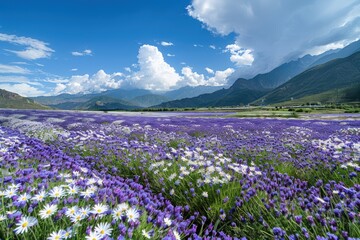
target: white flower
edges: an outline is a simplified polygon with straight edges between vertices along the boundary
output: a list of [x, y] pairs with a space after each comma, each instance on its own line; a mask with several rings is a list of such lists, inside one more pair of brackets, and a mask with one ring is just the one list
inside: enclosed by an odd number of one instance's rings
[[50, 191], [49, 195], [54, 198], [61, 198], [65, 194], [63, 189], [60, 187], [55, 187]]
[[84, 215], [80, 212], [75, 213], [74, 215], [70, 216], [71, 220], [73, 223], [77, 223], [84, 219], [85, 215]]
[[208, 193], [207, 192], [203, 192], [202, 195], [203, 197], [208, 198]]
[[67, 217], [71, 217], [77, 213], [78, 209], [78, 207], [77, 206], [73, 206], [73, 207], [67, 209], [67, 212], [66, 210], [65, 214]]
[[164, 222], [167, 226], [171, 226], [172, 223], [171, 219], [170, 219], [166, 217], [165, 219], [164, 217]]
[[47, 194], [46, 193], [45, 191], [41, 191], [41, 192], [37, 194], [33, 197], [32, 196], [32, 200], [39, 201], [37, 202], [42, 202], [45, 198]]
[[53, 215], [57, 210], [57, 205], [47, 204], [44, 209], [39, 212], [40, 217], [43, 219], [45, 219]]
[[172, 174], [168, 177], [169, 181], [172, 181], [177, 175], [178, 174], [174, 173]]
[[112, 229], [109, 223], [99, 223], [95, 228], [95, 232], [101, 236], [101, 237], [110, 236], [112, 231]]
[[12, 183], [9, 187], [8, 185], [8, 189], [16, 190], [16, 191], [20, 188], [21, 184], [16, 184]]
[[69, 195], [74, 195], [78, 193], [78, 187], [74, 185], [75, 186], [69, 186], [69, 187], [68, 191], [67, 191]]
[[173, 230], [173, 234], [176, 240], [181, 240], [180, 234], [175, 230]]
[[137, 209], [135, 208], [131, 208], [126, 211], [126, 216], [128, 220], [128, 222], [132, 221], [136, 221], [140, 216], [140, 215]]
[[60, 231], [55, 232], [57, 231], [52, 232], [48, 238], [46, 239], [49, 240], [60, 240], [64, 238], [64, 235], [65, 231], [63, 230], [58, 230]]
[[4, 194], [5, 197], [8, 198], [13, 198], [11, 197], [16, 196], [17, 192], [17, 190], [15, 189], [9, 188], [11, 189], [7, 189]]
[[90, 232], [90, 234], [84, 238], [87, 240], [99, 240], [103, 238], [98, 234], [99, 233], [94, 232]]
[[20, 221], [16, 224], [17, 228], [13, 231], [17, 234], [21, 234], [25, 232], [26, 233], [30, 227], [34, 226], [38, 222], [36, 218], [32, 217], [25, 217], [23, 216]]
[[18, 199], [18, 201], [25, 201], [25, 202], [29, 200], [31, 197], [29, 194], [25, 193], [21, 195], [20, 195]]
[[114, 220], [119, 220], [123, 214], [129, 207], [130, 206], [126, 203], [122, 203], [120, 204], [114, 209], [113, 210], [113, 211], [112, 215]]
[[145, 238], [150, 239], [151, 239], [150, 233], [148, 232], [144, 229], [142, 230], [142, 234]]
[[169, 193], [170, 195], [174, 195], [175, 191], [174, 189], [171, 189]]
[[87, 217], [88, 216], [90, 212], [90, 208], [88, 207], [84, 207], [79, 209], [79, 212], [83, 217]]
[[1, 214], [0, 215], [0, 222], [6, 220], [7, 218], [5, 215]]
[[100, 214], [98, 215], [105, 213], [108, 209], [109, 208], [105, 205], [100, 203], [98, 204], [97, 204], [94, 206], [92, 211], [90, 212], [94, 214]]

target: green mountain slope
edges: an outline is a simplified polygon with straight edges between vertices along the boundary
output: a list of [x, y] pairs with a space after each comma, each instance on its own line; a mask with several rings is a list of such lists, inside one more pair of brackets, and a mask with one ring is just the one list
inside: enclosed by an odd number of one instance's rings
[[289, 101], [303, 98], [309, 96], [324, 93], [330, 91], [335, 91], [354, 88], [360, 83], [360, 51], [348, 57], [333, 60], [324, 64], [316, 66], [298, 75], [269, 93], [254, 103], [260, 104], [258, 103], [270, 104]]
[[0, 108], [5, 108], [24, 109], [50, 109], [49, 107], [38, 104], [34, 102], [34, 100], [27, 98], [21, 96], [15, 93], [0, 89]]
[[131, 110], [138, 109], [139, 107], [132, 104], [123, 100], [121, 100], [105, 96], [101, 96], [99, 97], [95, 97], [88, 101], [84, 103], [78, 104], [75, 108], [79, 110], [99, 110], [103, 111], [112, 110]]
[[251, 81], [244, 79], [238, 79], [230, 88], [226, 89], [222, 89], [208, 94], [204, 94], [197, 97], [191, 98], [187, 98], [179, 100], [172, 101], [161, 104], [155, 107], [179, 108], [192, 107], [209, 107], [230, 106], [234, 106], [245, 105], [255, 100], [269, 92], [271, 90], [260, 87], [255, 81]]

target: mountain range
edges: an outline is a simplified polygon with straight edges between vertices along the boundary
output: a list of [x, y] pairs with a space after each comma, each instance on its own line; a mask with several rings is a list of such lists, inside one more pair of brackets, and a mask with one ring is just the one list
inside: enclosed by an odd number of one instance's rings
[[0, 108], [8, 108], [27, 109], [50, 109], [49, 107], [45, 106], [42, 105], [35, 102], [31, 99], [23, 97], [15, 93], [0, 89]]
[[251, 105], [283, 104], [302, 104], [306, 102], [344, 102], [359, 101], [360, 91], [360, 39], [342, 49], [332, 50], [316, 56], [308, 55], [281, 65], [267, 73], [257, 75], [251, 79], [238, 78], [231, 86], [199, 86], [193, 87], [187, 86], [179, 89], [166, 92], [157, 92], [141, 89], [114, 89], [99, 93], [81, 94], [62, 94], [55, 96], [42, 96], [30, 98], [24, 98], [16, 94], [1, 90], [0, 94], [0, 107], [25, 108], [38, 108], [43, 110], [46, 106], [57, 109], [100, 110], [133, 110], [150, 107], [161, 108], [211, 107]]
[[[269, 72], [264, 74], [260, 74], [251, 79], [247, 80], [240, 78], [229, 88], [216, 91], [210, 94], [206, 94], [200, 95], [194, 98], [189, 98], [167, 102], [156, 106], [157, 107], [175, 108], [196, 107], [242, 106], [240, 105], [254, 104], [258, 105], [265, 104], [272, 104], [281, 101], [287, 101], [296, 98], [304, 97], [308, 95], [329, 91], [333, 88], [347, 88], [351, 89], [358, 80], [353, 78], [356, 73], [356, 67], [352, 68], [348, 66], [354, 64], [353, 59], [347, 58], [352, 54], [360, 52], [360, 41], [357, 41], [340, 50], [332, 50], [317, 56], [306, 55], [298, 60], [283, 64]], [[329, 75], [321, 74], [320, 72], [330, 71], [335, 75], [340, 75], [336, 78], [337, 84], [332, 84], [333, 79]], [[306, 90], [300, 94], [305, 85], [301, 83], [309, 78], [317, 78], [317, 79], [306, 85]], [[350, 78], [342, 84], [340, 79], [342, 75], [345, 78]], [[283, 95], [283, 98], [275, 98], [275, 92], [280, 93], [277, 95]], [[349, 61], [347, 68], [343, 66]], [[310, 70], [310, 74], [302, 75]], [[292, 88], [288, 88], [288, 84], [292, 84]], [[357, 99], [352, 98], [347, 98], [350, 101]], [[342, 66], [334, 68], [338, 64]], [[329, 63], [323, 65], [322, 62]], [[286, 89], [281, 91], [278, 89]], [[336, 61], [331, 63], [332, 60]]]

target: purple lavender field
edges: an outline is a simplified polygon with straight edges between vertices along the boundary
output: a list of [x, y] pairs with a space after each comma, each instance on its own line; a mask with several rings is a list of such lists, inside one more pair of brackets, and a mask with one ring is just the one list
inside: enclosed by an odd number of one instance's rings
[[360, 239], [360, 120], [313, 120], [241, 118], [232, 118], [210, 113], [130, 114], [15, 110], [0, 110], [0, 179], [0, 239], [332, 239]]

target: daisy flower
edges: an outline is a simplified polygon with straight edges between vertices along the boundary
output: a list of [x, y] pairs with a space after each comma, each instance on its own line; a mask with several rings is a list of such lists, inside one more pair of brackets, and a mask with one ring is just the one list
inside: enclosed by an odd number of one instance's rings
[[73, 207], [67, 209], [67, 212], [66, 210], [65, 215], [68, 217], [72, 217], [76, 212], [77, 214], [78, 208], [77, 206], [73, 206]]
[[173, 230], [173, 234], [176, 240], [181, 240], [180, 234], [175, 230]]
[[84, 208], [80, 208], [78, 212], [84, 217], [87, 217], [90, 213], [91, 212], [89, 207], [82, 207]]
[[49, 195], [54, 198], [60, 198], [65, 195], [63, 188], [59, 187], [55, 187], [50, 191]]
[[109, 223], [99, 223], [95, 228], [95, 232], [101, 236], [101, 237], [110, 236], [112, 231], [112, 229]]
[[64, 235], [65, 231], [63, 230], [58, 230], [60, 231], [55, 232], [57, 231], [52, 232], [48, 238], [46, 239], [49, 240], [60, 240], [64, 238]]
[[167, 226], [171, 226], [172, 223], [171, 219], [170, 219], [166, 217], [165, 219], [164, 217], [164, 222]]
[[74, 236], [74, 233], [71, 227], [67, 228], [65, 231], [64, 229], [64, 233], [63, 237], [64, 239], [68, 239]]
[[38, 222], [36, 218], [32, 217], [25, 217], [23, 216], [20, 221], [16, 224], [17, 228], [16, 227], [14, 231], [17, 235], [19, 234], [26, 233], [30, 227], [34, 226]]
[[15, 189], [9, 188], [11, 189], [7, 189], [4, 194], [5, 197], [8, 198], [13, 198], [11, 197], [16, 196], [17, 192], [17, 190]]
[[100, 240], [102, 238], [98, 233], [94, 232], [91, 231], [88, 236], [85, 237], [86, 240]]
[[67, 191], [69, 195], [74, 195], [78, 193], [78, 187], [74, 185], [75, 186], [69, 186], [69, 189]]
[[1, 214], [0, 215], [0, 222], [6, 220], [7, 218], [5, 215]]
[[85, 217], [82, 213], [78, 212], [74, 214], [75, 215], [70, 216], [71, 220], [73, 223], [77, 223], [84, 219]]
[[41, 191], [41, 192], [37, 194], [33, 197], [32, 196], [32, 200], [39, 201], [37, 202], [42, 202], [45, 198], [47, 194], [46, 193], [45, 191]]
[[208, 198], [208, 192], [203, 192], [202, 195], [204, 198]]
[[150, 232], [151, 231], [147, 232], [144, 228], [142, 231], [142, 234], [145, 238], [150, 239], [151, 239]]
[[18, 199], [18, 201], [25, 201], [25, 202], [29, 200], [31, 197], [29, 194], [25, 193], [21, 195], [20, 195]]
[[112, 215], [114, 220], [119, 220], [123, 214], [129, 207], [130, 206], [126, 203], [122, 203], [118, 205], [117, 206], [115, 209], [113, 209]]
[[46, 205], [45, 205], [44, 209], [42, 209], [39, 213], [40, 217], [43, 219], [45, 219], [53, 215], [57, 210], [57, 205], [48, 204]]
[[105, 213], [108, 209], [109, 208], [105, 205], [100, 203], [98, 204], [97, 204], [94, 206], [92, 211], [90, 212], [94, 214], [100, 214], [98, 215]]
[[126, 211], [126, 216], [128, 220], [128, 222], [132, 221], [136, 221], [138, 219], [140, 215], [137, 209], [135, 208], [131, 208]]

